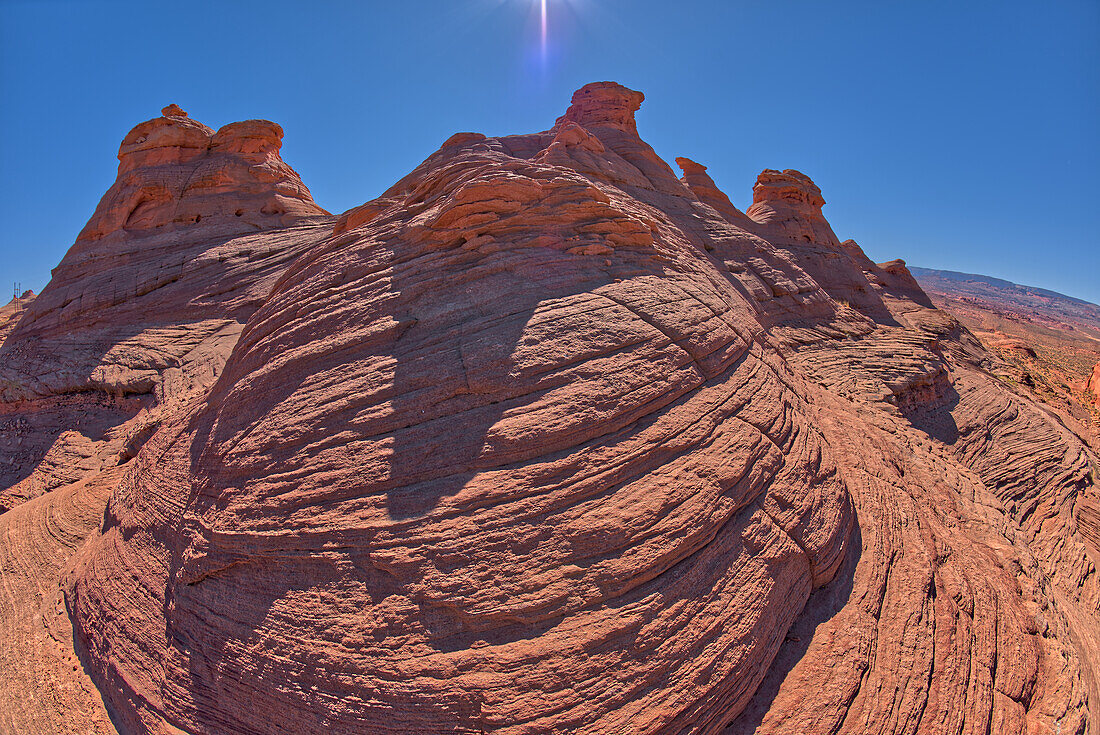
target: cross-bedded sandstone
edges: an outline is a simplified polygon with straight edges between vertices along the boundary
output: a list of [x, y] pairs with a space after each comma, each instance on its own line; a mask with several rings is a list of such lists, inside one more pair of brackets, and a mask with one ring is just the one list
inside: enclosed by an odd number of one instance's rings
[[[52, 400], [77, 386], [133, 396], [149, 410], [104, 439], [126, 466], [104, 472], [101, 451], [80, 477], [114, 485], [103, 525], [81, 549], [59, 549], [77, 649], [120, 728], [137, 732], [762, 732], [1095, 733], [1098, 610], [1096, 456], [1052, 416], [984, 371], [982, 346], [950, 317], [934, 309], [901, 261], [874, 265], [852, 241], [840, 242], [822, 214], [822, 193], [799, 171], [764, 171], [747, 212], [737, 209], [698, 163], [679, 158], [682, 180], [636, 134], [641, 94], [607, 82], [586, 86], [548, 132], [497, 138], [461, 132], [378, 198], [336, 217], [273, 222], [246, 234], [221, 229], [217, 214], [189, 223], [150, 203], [149, 224], [75, 245], [38, 317], [15, 330], [2, 350], [20, 356], [9, 394]], [[157, 270], [177, 246], [194, 248], [203, 276], [133, 295], [127, 288], [99, 301], [98, 319], [147, 317], [137, 342], [77, 310], [72, 323], [94, 343], [62, 382], [49, 383], [47, 360], [27, 345], [59, 343], [46, 326], [64, 321], [54, 293], [111, 280], [93, 266], [113, 241], [151, 246], [139, 271]], [[122, 146], [137, 169], [193, 165], [219, 155], [213, 132], [168, 108]], [[6, 515], [8, 550], [39, 536], [40, 514], [86, 485], [44, 462], [38, 474], [62, 486]], [[271, 157], [271, 124], [243, 124], [231, 155]], [[224, 192], [215, 186], [194, 201], [224, 215], [221, 197], [251, 199], [253, 183], [239, 178]], [[40, 572], [57, 585], [60, 561]], [[12, 568], [24, 585], [36, 572]]]

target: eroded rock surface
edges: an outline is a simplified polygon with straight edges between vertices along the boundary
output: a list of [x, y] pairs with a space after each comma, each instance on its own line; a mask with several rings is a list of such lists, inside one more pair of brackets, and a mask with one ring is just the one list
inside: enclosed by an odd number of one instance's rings
[[982, 275], [915, 268], [914, 273], [936, 306], [952, 315], [982, 342], [988, 353], [984, 358], [989, 373], [1012, 386], [1015, 391], [1040, 403], [1095, 450], [1100, 448], [1100, 405], [1090, 387], [1100, 385], [1093, 375], [1100, 358], [1100, 306], [1052, 291], [1018, 284]]
[[7, 336], [15, 327], [27, 306], [34, 300], [35, 296], [34, 291], [28, 290], [21, 295], [13, 296], [12, 300], [2, 307], [0, 307], [0, 344]]
[[5, 693], [0, 710], [0, 731], [7, 733], [79, 733], [83, 735], [108, 735], [116, 732], [108, 716], [102, 696], [84, 670], [73, 648], [72, 631], [59, 581], [69, 558], [101, 524], [103, 508], [124, 467], [113, 467], [101, 474], [91, 473], [75, 482], [0, 515], [0, 582], [6, 594], [0, 596], [0, 683]]
[[117, 181], [104, 196], [91, 219], [80, 234], [77, 241], [94, 241], [122, 230], [134, 233], [215, 221], [225, 231], [246, 231], [294, 224], [302, 218], [328, 214], [317, 205], [295, 171], [279, 158], [284, 130], [274, 122], [253, 119], [229, 124], [216, 131], [191, 118], [175, 104], [163, 108], [162, 116], [138, 125], [123, 140], [118, 155], [120, 162]]
[[[103, 524], [60, 571], [78, 653], [122, 731], [210, 733], [324, 732], [1095, 733], [1100, 617], [1095, 454], [1053, 415], [987, 373], [988, 355], [972, 335], [930, 303], [901, 261], [876, 264], [829, 228], [818, 187], [799, 171], [764, 171], [742, 213], [697, 163], [681, 158], [682, 180], [639, 138], [635, 120], [643, 95], [606, 81], [583, 88], [548, 132], [498, 138], [460, 132], [383, 195], [334, 219], [306, 219], [216, 241], [228, 256], [197, 281], [162, 288], [197, 317], [175, 320], [171, 339], [127, 341], [80, 324], [110, 349], [85, 354], [66, 382], [152, 402], [125, 425], [121, 469], [85, 471], [113, 485]], [[211, 156], [210, 131], [167, 108], [153, 167]], [[48, 360], [23, 357], [8, 390], [40, 401], [59, 391], [44, 377]], [[141, 229], [142, 242], [186, 244], [200, 221]], [[33, 504], [73, 492], [83, 480], [41, 472], [64, 483]], [[111, 253], [110, 235], [73, 250]], [[35, 343], [16, 330], [4, 351]], [[124, 315], [135, 296], [110, 304]], [[239, 248], [268, 254], [255, 264]]]
[[1100, 406], [1100, 361], [1094, 367], [1087, 386], [1089, 391], [1092, 395], [1097, 406]]

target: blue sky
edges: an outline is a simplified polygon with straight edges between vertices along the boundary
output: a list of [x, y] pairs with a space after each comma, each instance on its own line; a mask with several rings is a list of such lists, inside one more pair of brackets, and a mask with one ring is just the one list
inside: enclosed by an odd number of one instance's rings
[[572, 91], [587, 82], [610, 79], [647, 93], [638, 121], [641, 134], [667, 160], [683, 154], [707, 165], [719, 186], [743, 209], [749, 204], [755, 175], [763, 168], [798, 168], [818, 182], [828, 203], [824, 211], [841, 238], [854, 237], [873, 259], [988, 274], [1100, 302], [1100, 4], [1094, 0], [1031, 2], [821, 2], [817, 0], [548, 0], [549, 44], [544, 58], [540, 45], [539, 0], [473, 0], [133, 3], [0, 0], [0, 286], [6, 291], [14, 280], [39, 291], [115, 177], [117, 146], [127, 131], [173, 101], [212, 127], [247, 118], [274, 119], [286, 129], [283, 153], [325, 208], [337, 213], [371, 199], [414, 167], [453, 132], [471, 130], [493, 135], [547, 129], [566, 108]]

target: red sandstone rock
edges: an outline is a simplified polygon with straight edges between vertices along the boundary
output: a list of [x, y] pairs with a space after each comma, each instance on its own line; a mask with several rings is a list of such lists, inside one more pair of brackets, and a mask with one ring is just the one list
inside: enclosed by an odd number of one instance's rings
[[882, 320], [890, 313], [864, 271], [866, 256], [856, 247], [854, 252], [841, 243], [822, 214], [822, 207], [825, 202], [820, 190], [805, 174], [791, 169], [780, 171], [767, 169], [760, 174], [753, 190], [753, 203], [745, 213], [756, 223], [755, 232], [780, 249], [807, 271], [833, 299], [853, 307], [874, 319]]
[[120, 162], [118, 180], [104, 196], [91, 220], [77, 240], [95, 240], [121, 230], [133, 233], [168, 227], [177, 228], [213, 220], [224, 230], [242, 232], [288, 225], [306, 217], [327, 214], [315, 204], [298, 175], [279, 158], [283, 128], [269, 121], [253, 120], [226, 125], [216, 132], [193, 119], [174, 104], [163, 109], [163, 116], [138, 125], [124, 138], [118, 154]]
[[73, 649], [71, 624], [65, 613], [63, 591], [57, 583], [70, 556], [101, 524], [104, 504], [123, 469], [116, 466], [104, 472], [92, 474], [0, 515], [0, 585], [6, 593], [0, 596], [0, 683], [6, 695], [0, 698], [0, 729], [7, 733], [80, 733], [84, 735], [113, 735], [115, 731], [103, 702]]
[[35, 296], [33, 291], [27, 290], [20, 296], [14, 296], [9, 303], [0, 308], [0, 343], [1, 345], [9, 333], [13, 330], [29, 304], [34, 300]]
[[681, 180], [701, 201], [711, 206], [724, 218], [731, 223], [746, 229], [753, 229], [753, 221], [746, 215], [735, 207], [726, 195], [718, 189], [711, 177], [706, 173], [707, 167], [686, 158], [681, 157], [676, 159], [676, 163], [680, 167], [684, 174]]
[[[276, 279], [296, 256], [330, 230], [332, 219], [313, 203], [297, 176], [278, 156], [282, 130], [272, 122], [252, 121], [227, 125], [215, 133], [171, 104], [162, 117], [141, 124], [127, 135], [119, 152], [119, 176], [41, 294], [18, 300], [18, 322], [0, 327], [0, 393], [0, 415], [11, 430], [0, 429], [0, 446], [7, 445], [9, 461], [0, 465], [0, 510], [74, 479], [82, 472], [117, 463], [128, 437], [107, 434], [109, 428], [141, 410], [203, 392], [213, 382], [249, 315], [261, 304]], [[154, 410], [143, 419], [148, 425], [157, 421]], [[34, 427], [24, 440], [21, 427]]]
[[1098, 362], [1094, 368], [1088, 383], [1088, 388], [1098, 406], [1100, 406], [1100, 362]]
[[126, 136], [119, 151], [119, 175], [42, 294], [27, 306], [17, 327], [0, 350], [0, 399], [13, 400], [92, 390], [118, 394], [154, 393], [181, 370], [187, 383], [198, 373], [216, 372], [248, 314], [258, 306], [283, 268], [329, 224], [324, 211], [314, 204], [297, 175], [278, 156], [283, 130], [268, 121], [248, 121], [224, 126], [216, 133], [171, 104], [162, 117], [140, 124]]
[[635, 113], [640, 107], [645, 98], [643, 93], [628, 89], [614, 82], [600, 82], [586, 85], [573, 94], [571, 105], [564, 116], [557, 121], [557, 128], [568, 122], [576, 123], [587, 129], [606, 127], [637, 135]]
[[[84, 547], [42, 542], [42, 514], [71, 505], [81, 479], [20, 507], [0, 549], [51, 548], [48, 564], [11, 566], [16, 589], [54, 588], [68, 558], [64, 584], [77, 647], [117, 723], [133, 732], [769, 732], [1084, 732], [1089, 723], [1100, 644], [1096, 456], [1046, 411], [985, 372], [986, 352], [954, 319], [932, 308], [900, 261], [875, 266], [852, 241], [840, 243], [821, 214], [822, 194], [804, 174], [765, 171], [747, 213], [738, 212], [699, 165], [682, 158], [683, 181], [638, 137], [634, 119], [642, 94], [602, 82], [581, 89], [551, 131], [499, 138], [459, 133], [382, 196], [331, 221], [251, 234], [247, 247], [291, 252], [257, 269], [244, 262], [181, 286], [164, 308], [199, 288], [203, 308], [242, 320], [202, 354], [224, 355], [201, 380], [151, 370], [159, 414], [126, 430], [125, 473], [85, 474], [115, 485], [102, 527]], [[201, 159], [197, 123], [166, 107], [163, 160]], [[0, 626], [31, 637], [38, 594], [0, 610]], [[55, 729], [56, 712], [10, 707], [11, 721]], [[3, 350], [57, 343], [59, 332], [23, 333], [22, 323]], [[202, 322], [177, 318], [169, 344], [192, 344]], [[59, 654], [47, 646], [23, 646], [11, 659], [41, 662]], [[268, 139], [260, 128], [231, 136], [243, 151]], [[164, 231], [162, 243], [189, 243], [190, 226]], [[115, 315], [135, 314], [128, 294], [109, 305]], [[138, 381], [132, 356], [121, 380]], [[75, 267], [54, 277], [78, 283]]]

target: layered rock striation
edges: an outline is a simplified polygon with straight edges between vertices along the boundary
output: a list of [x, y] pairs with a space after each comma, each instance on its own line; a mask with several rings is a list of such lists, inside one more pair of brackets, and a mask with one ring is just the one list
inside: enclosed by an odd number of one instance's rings
[[[502, 731], [654, 729], [725, 724], [731, 702], [746, 701], [811, 590], [832, 579], [852, 534], [851, 502], [828, 451], [774, 351], [763, 346], [749, 300], [682, 234], [679, 226], [700, 227], [691, 197], [621, 117], [640, 96], [622, 89], [622, 104], [592, 105], [585, 92], [553, 131], [533, 138], [453, 140], [383, 198], [356, 227], [350, 218], [286, 272], [245, 330], [213, 391], [187, 420], [153, 437], [109, 507], [106, 531], [77, 573], [73, 602], [87, 650], [106, 686], [127, 692], [132, 726], [236, 731], [313, 728], [319, 714], [295, 693], [313, 686], [335, 698], [322, 716], [331, 731], [442, 731], [454, 726]], [[278, 685], [262, 692], [245, 683], [235, 696], [265, 697], [266, 707], [228, 707], [223, 681], [249, 682], [258, 670]], [[118, 592], [138, 581], [156, 593], [122, 616]], [[167, 698], [132, 677], [162, 664]], [[171, 500], [154, 486], [172, 476], [194, 490]], [[678, 191], [671, 216], [659, 208], [664, 189]], [[301, 664], [322, 648], [324, 668]], [[292, 654], [289, 636], [310, 642]], [[624, 684], [607, 687], [612, 668]], [[254, 646], [261, 637], [286, 644]], [[356, 615], [335, 622], [343, 607]]]
[[[87, 353], [68, 383], [158, 403], [158, 417], [128, 441], [124, 468], [86, 470], [99, 498], [113, 485], [102, 525], [78, 551], [70, 543], [63, 587], [77, 651], [120, 731], [210, 733], [322, 732], [1095, 733], [1100, 614], [1094, 510], [1097, 457], [1054, 417], [986, 372], [987, 356], [978, 341], [930, 303], [901, 261], [875, 265], [853, 241], [840, 242], [823, 216], [821, 191], [797, 170], [763, 172], [748, 210], [739, 211], [698, 163], [678, 158], [682, 179], [637, 135], [642, 94], [606, 81], [579, 89], [566, 113], [547, 132], [495, 138], [460, 132], [381, 196], [335, 218], [289, 209], [268, 229], [191, 239], [197, 228], [235, 226], [231, 207], [202, 195], [202, 221], [181, 221], [150, 204], [157, 222], [78, 241], [77, 254], [111, 253], [110, 238], [209, 248], [229, 255], [195, 282], [181, 284], [177, 304], [237, 325], [218, 334], [211, 370], [177, 384], [165, 369], [126, 358], [111, 385], [95, 377], [120, 339], [96, 358]], [[209, 130], [168, 109], [146, 138], [166, 135], [142, 167], [176, 166], [216, 156]], [[11, 396], [57, 392], [24, 357]], [[177, 315], [172, 346], [206, 332]], [[33, 345], [21, 322], [3, 350]], [[78, 486], [69, 478], [35, 508]], [[111, 305], [115, 315], [132, 313], [128, 296]], [[28, 509], [26, 538], [38, 527]]]

